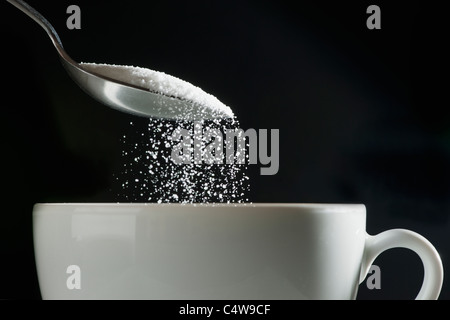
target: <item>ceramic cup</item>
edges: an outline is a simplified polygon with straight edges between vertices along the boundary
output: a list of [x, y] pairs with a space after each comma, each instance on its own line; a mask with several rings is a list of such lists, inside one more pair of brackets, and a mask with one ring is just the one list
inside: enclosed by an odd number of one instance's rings
[[123, 204], [109, 203], [57, 204], [35, 204], [33, 215], [35, 252], [40, 289], [44, 299], [342, 299], [354, 299], [359, 285], [364, 279], [376, 257], [385, 250], [396, 247], [410, 248], [420, 256], [424, 267], [424, 282], [416, 299], [437, 299], [442, 286], [443, 270], [440, 258], [434, 247], [422, 235], [403, 229], [392, 229], [371, 237], [365, 231], [366, 207], [359, 204]]

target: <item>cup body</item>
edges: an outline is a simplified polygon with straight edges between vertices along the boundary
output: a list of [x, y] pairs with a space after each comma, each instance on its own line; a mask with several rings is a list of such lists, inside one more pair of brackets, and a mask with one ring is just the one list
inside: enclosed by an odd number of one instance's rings
[[356, 204], [139, 204], [94, 203], [90, 204], [36, 204], [33, 211], [35, 253], [40, 287], [43, 299], [354, 299], [357, 292], [366, 236], [365, 228], [366, 212], [364, 205]]

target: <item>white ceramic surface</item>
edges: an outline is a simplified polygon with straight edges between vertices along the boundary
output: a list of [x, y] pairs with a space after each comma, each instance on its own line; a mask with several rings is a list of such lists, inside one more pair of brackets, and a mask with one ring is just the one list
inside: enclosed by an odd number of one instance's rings
[[[35, 252], [40, 287], [43, 299], [353, 299], [371, 264], [378, 254], [391, 247], [405, 247], [416, 251], [424, 263], [425, 271], [424, 282], [418, 299], [437, 299], [442, 285], [443, 269], [438, 253], [426, 239], [416, 233], [402, 229], [390, 230], [375, 236], [368, 236], [365, 230], [366, 210], [364, 205], [352, 204], [165, 204], [99, 204], [36, 204], [33, 211]], [[69, 278], [74, 275], [70, 266], [78, 267], [79, 289], [68, 286]]]

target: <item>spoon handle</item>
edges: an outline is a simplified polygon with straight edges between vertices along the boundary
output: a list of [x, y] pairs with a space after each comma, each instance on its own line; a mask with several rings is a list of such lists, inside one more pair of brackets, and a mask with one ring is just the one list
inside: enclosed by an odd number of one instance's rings
[[72, 60], [67, 54], [64, 49], [61, 41], [56, 31], [52, 25], [48, 21], [48, 20], [32, 7], [25, 2], [21, 0], [6, 0], [10, 3], [19, 9], [30, 17], [40, 25], [47, 33], [51, 39], [55, 47], [61, 55], [65, 58]]

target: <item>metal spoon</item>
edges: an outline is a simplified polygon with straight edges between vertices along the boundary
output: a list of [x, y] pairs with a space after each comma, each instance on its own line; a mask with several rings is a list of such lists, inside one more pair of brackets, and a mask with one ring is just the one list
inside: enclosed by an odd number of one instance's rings
[[153, 117], [171, 119], [194, 120], [198, 120], [220, 118], [229, 118], [229, 115], [217, 110], [190, 101], [153, 92], [122, 82], [92, 73], [85, 70], [67, 54], [57, 33], [51, 24], [37, 11], [22, 0], [7, 0], [34, 20], [45, 30], [51, 39], [61, 59], [63, 65], [74, 81], [86, 92], [101, 103], [118, 110], [145, 117]]

